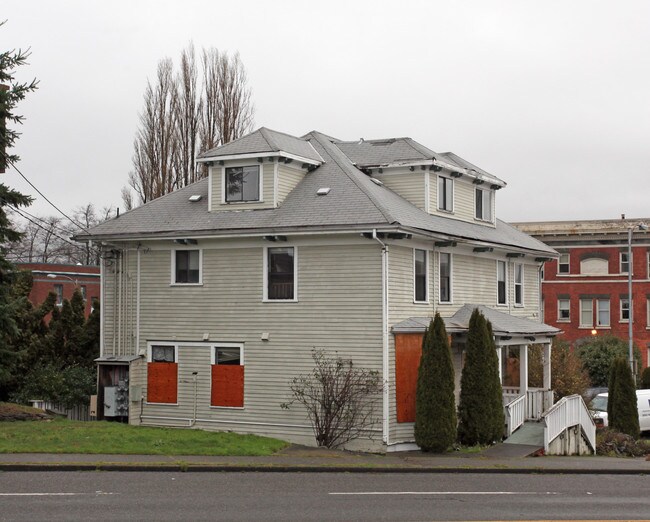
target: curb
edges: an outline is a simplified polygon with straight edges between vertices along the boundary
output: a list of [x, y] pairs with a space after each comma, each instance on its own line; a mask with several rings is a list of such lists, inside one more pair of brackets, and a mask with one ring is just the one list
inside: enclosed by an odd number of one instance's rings
[[0, 464], [0, 472], [26, 472], [77, 471], [154, 472], [222, 472], [253, 473], [351, 473], [366, 474], [370, 473], [441, 474], [526, 474], [563, 475], [650, 475], [650, 469], [629, 470], [625, 469], [566, 469], [532, 468], [434, 468], [356, 467], [334, 466], [329, 467], [319, 466], [224, 466], [181, 464], [148, 465], [144, 464], [62, 464], [50, 463], [24, 464], [13, 463], [9, 464]]

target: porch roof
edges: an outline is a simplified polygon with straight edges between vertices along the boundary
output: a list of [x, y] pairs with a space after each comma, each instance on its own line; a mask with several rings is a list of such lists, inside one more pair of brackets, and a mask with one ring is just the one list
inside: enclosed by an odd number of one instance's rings
[[[465, 304], [451, 317], [443, 319], [448, 333], [463, 333], [468, 330], [471, 314], [477, 308], [492, 325], [493, 333], [497, 336], [533, 336], [537, 335], [550, 336], [555, 336], [561, 333], [560, 329], [529, 319], [508, 314], [483, 305]], [[392, 333], [415, 333], [424, 332], [432, 318], [428, 317], [411, 317], [393, 326]]]

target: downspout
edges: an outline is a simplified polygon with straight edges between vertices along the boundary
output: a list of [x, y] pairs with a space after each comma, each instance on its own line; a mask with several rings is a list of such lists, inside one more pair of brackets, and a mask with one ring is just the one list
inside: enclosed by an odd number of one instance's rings
[[105, 342], [104, 338], [105, 320], [105, 313], [104, 306], [105, 302], [104, 297], [105, 275], [105, 263], [103, 255], [102, 255], [99, 262], [100, 268], [100, 297], [99, 295], [100, 303], [99, 302], [100, 310], [100, 357], [104, 357], [105, 353]]
[[140, 274], [141, 266], [141, 254], [140, 245], [138, 245], [137, 254], [137, 270], [136, 278], [137, 276], [136, 287], [136, 330], [135, 334], [136, 338], [136, 344], [134, 356], [140, 354], [140, 312], [141, 296], [140, 292], [141, 288], [141, 278]]
[[381, 253], [382, 257], [382, 342], [383, 346], [382, 353], [382, 358], [383, 400], [383, 441], [388, 447], [389, 443], [389, 345], [388, 338], [388, 288], [388, 246], [377, 237], [377, 230], [373, 228], [373, 239], [380, 243], [382, 247]]
[[543, 305], [542, 282], [542, 273], [544, 265], [542, 261], [538, 267], [538, 318], [540, 323], [544, 323], [543, 312]]

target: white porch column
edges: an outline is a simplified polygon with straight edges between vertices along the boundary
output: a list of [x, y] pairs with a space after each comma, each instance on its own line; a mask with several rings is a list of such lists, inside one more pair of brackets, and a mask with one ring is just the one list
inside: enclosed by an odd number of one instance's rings
[[503, 384], [503, 372], [502, 368], [503, 352], [503, 347], [498, 346], [497, 349], [498, 365], [499, 379], [502, 386]]
[[528, 390], [528, 345], [522, 344], [520, 347], [520, 355], [519, 359], [520, 367], [520, 394], [526, 395]]
[[543, 388], [547, 390], [551, 390], [551, 356], [552, 342], [549, 340], [548, 344], [544, 344], [543, 349]]

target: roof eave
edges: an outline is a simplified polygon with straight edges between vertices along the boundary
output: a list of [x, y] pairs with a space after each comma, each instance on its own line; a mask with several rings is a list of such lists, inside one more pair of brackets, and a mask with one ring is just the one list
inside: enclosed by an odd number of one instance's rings
[[217, 161], [224, 161], [250, 159], [269, 157], [282, 157], [294, 160], [298, 162], [304, 163], [318, 167], [324, 163], [321, 157], [320, 161], [283, 151], [262, 152], [256, 152], [240, 154], [219, 155], [200, 157], [196, 159], [197, 163], [207, 163]]

